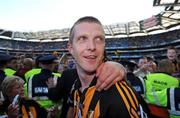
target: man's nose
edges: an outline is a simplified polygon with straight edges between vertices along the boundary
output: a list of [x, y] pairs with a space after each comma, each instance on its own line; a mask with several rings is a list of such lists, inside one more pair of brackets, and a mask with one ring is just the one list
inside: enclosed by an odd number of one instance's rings
[[90, 50], [94, 51], [96, 49], [96, 45], [95, 41], [91, 40], [87, 43], [88, 49], [89, 50]]

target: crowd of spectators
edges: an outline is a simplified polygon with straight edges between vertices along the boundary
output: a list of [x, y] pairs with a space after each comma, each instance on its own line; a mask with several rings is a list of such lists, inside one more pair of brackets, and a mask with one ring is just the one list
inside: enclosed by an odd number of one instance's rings
[[[131, 47], [137, 48], [148, 47], [164, 45], [171, 43], [179, 39], [180, 39], [180, 30], [174, 30], [176, 31], [172, 31], [164, 33], [154, 35], [140, 36], [136, 37], [118, 38], [107, 38], [106, 43], [106, 48], [133, 48]], [[30, 50], [28, 49], [41, 50], [43, 49], [48, 50], [53, 50], [66, 49], [67, 41], [51, 42], [32, 42], [28, 41], [12, 40], [1, 39], [0, 42], [0, 48], [8, 47], [9, 48], [23, 50], [21, 49]]]
[[[173, 30], [175, 31], [171, 31], [154, 35], [140, 36], [136, 37], [118, 38], [107, 38], [106, 41], [106, 48], [107, 54], [110, 58], [114, 59], [121, 58], [125, 58], [129, 59], [132, 58], [137, 59], [144, 55], [153, 55], [156, 57], [161, 59], [165, 57], [165, 55], [166, 47], [170, 45], [177, 46], [175, 47], [180, 48], [178, 45], [180, 44], [180, 30]], [[62, 52], [60, 53], [67, 52], [67, 41], [51, 42], [36, 42], [24, 41], [16, 40], [0, 39], [0, 52], [8, 52], [14, 55], [16, 55], [16, 53], [23, 53], [30, 54], [30, 56], [33, 52], [35, 55], [51, 53], [55, 51]]]
[[173, 42], [179, 39], [180, 39], [180, 30], [174, 30], [176, 31], [172, 31], [164, 33], [154, 35], [140, 36], [136, 37], [120, 38], [111, 38], [106, 40], [106, 47], [110, 49], [113, 48], [123, 49], [124, 48], [128, 49], [129, 48], [142, 48], [146, 47], [147, 49], [148, 47], [152, 48], [150, 47], [165, 45]]

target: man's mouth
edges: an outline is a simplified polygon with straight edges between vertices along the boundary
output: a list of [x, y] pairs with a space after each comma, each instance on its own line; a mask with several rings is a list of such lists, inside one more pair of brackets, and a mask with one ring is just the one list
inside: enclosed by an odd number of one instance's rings
[[83, 56], [87, 59], [96, 59], [97, 56], [93, 55], [88, 55], [90, 56]]

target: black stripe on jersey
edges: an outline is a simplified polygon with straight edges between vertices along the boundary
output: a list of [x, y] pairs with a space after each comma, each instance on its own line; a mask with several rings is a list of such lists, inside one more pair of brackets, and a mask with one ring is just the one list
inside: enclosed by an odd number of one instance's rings
[[[129, 111], [131, 115], [136, 118], [136, 116], [138, 116], [137, 110], [136, 110], [137, 108], [134, 108], [133, 105], [135, 106], [135, 103], [132, 102], [132, 103], [130, 99], [132, 99], [133, 100], [133, 98], [129, 92], [129, 90], [127, 89], [127, 87], [126, 87], [127, 85], [123, 85], [122, 82], [120, 83], [119, 81], [118, 86], [119, 86], [119, 88], [121, 89], [122, 92], [123, 92], [123, 94], [124, 94], [125, 98], [128, 101], [128, 103], [124, 102], [124, 104], [128, 104], [128, 106], [130, 106], [130, 110]], [[124, 88], [127, 89], [125, 92]], [[131, 98], [129, 98], [130, 96]], [[122, 86], [124, 86], [122, 87]], [[124, 88], [123, 87], [124, 87]], [[126, 92], [127, 91], [127, 92]]]
[[[103, 91], [101, 92], [102, 96], [101, 94], [100, 105], [100, 118], [117, 118], [117, 116], [121, 116], [123, 118], [131, 118], [128, 110], [121, 96], [120, 95], [118, 90], [114, 84], [113, 86], [108, 89], [109, 90]], [[112, 109], [115, 111], [110, 110]], [[115, 108], [110, 108], [113, 107]]]
[[[136, 94], [132, 92], [134, 92], [131, 87], [131, 88], [127, 85], [127, 83], [126, 84], [125, 83], [122, 83], [123, 86], [126, 87], [129, 92], [130, 95], [130, 94], [136, 107], [136, 109], [138, 107], [138, 103], [137, 103], [138, 101], [136, 97]], [[135, 100], [136, 100], [136, 101]], [[137, 102], [136, 101], [137, 101]]]

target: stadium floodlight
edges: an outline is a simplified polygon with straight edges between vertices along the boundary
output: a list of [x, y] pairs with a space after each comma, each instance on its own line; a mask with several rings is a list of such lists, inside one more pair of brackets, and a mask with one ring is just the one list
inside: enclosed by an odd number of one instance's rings
[[180, 6], [180, 0], [154, 0], [153, 5], [154, 6], [166, 6], [171, 5], [176, 6]]

